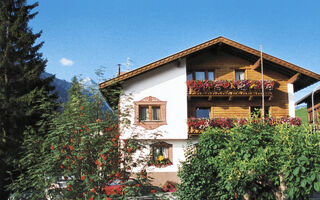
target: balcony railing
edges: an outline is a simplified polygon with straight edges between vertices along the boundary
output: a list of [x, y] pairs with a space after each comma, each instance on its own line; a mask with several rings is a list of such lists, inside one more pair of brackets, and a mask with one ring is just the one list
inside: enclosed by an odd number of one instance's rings
[[[216, 118], [212, 119], [196, 118], [189, 118], [187, 122], [188, 126], [188, 132], [189, 136], [199, 135], [203, 132], [208, 128], [210, 127], [215, 128], [224, 128], [229, 129], [237, 125], [243, 126], [244, 125], [250, 123], [263, 123], [262, 119], [250, 119], [242, 118], [238, 119], [232, 118]], [[273, 126], [281, 124], [285, 124], [299, 126], [301, 125], [301, 119], [296, 117], [287, 117], [275, 118], [271, 117], [265, 119], [265, 123], [269, 125], [269, 126]]]
[[[262, 80], [212, 80], [214, 81], [208, 80], [188, 80], [187, 82], [188, 92], [188, 96], [261, 96], [262, 92]], [[264, 87], [265, 96], [271, 96], [276, 87], [276, 82], [272, 80], [264, 80], [263, 88]]]

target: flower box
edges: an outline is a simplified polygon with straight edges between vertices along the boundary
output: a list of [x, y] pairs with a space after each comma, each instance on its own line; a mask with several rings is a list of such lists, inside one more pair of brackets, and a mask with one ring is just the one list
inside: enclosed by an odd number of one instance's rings
[[[189, 118], [187, 122], [189, 129], [189, 134], [191, 135], [195, 135], [200, 134], [204, 131], [209, 127], [216, 128], [225, 128], [229, 129], [233, 127], [237, 124], [241, 125], [241, 126], [246, 124], [249, 123], [261, 123], [263, 119], [254, 119], [250, 120], [243, 118], [238, 119], [234, 118], [216, 118], [212, 119], [196, 118]], [[277, 118], [271, 117], [265, 119], [265, 123], [266, 123], [271, 126], [273, 126], [281, 124], [285, 124], [299, 126], [301, 125], [301, 119], [296, 117], [285, 117]]]
[[158, 158], [150, 161], [149, 166], [161, 167], [165, 167], [173, 164], [172, 163], [168, 158], [166, 158], [162, 157], [164, 156], [159, 156]]
[[[190, 95], [202, 94], [215, 95], [237, 95], [258, 94], [256, 95], [261, 94], [262, 86], [262, 81], [260, 80], [189, 80], [187, 81], [188, 93]], [[276, 88], [276, 84], [275, 81], [271, 80], [264, 80], [263, 88], [264, 88], [266, 94], [272, 94], [272, 92]]]

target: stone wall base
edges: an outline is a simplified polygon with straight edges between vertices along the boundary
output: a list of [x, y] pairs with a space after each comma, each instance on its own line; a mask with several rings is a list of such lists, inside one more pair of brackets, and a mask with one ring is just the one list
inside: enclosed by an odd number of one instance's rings
[[167, 181], [171, 181], [176, 183], [180, 183], [180, 180], [177, 175], [177, 172], [149, 172], [148, 175], [152, 178], [151, 180], [151, 184], [155, 186], [163, 186]]

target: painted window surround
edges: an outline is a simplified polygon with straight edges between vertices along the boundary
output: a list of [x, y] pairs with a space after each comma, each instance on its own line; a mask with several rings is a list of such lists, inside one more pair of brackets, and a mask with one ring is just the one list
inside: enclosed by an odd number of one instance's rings
[[[148, 130], [152, 130], [158, 128], [158, 127], [163, 125], [167, 125], [166, 112], [166, 107], [167, 103], [166, 101], [162, 101], [156, 98], [157, 97], [148, 96], [150, 97], [146, 97], [139, 101], [135, 101], [134, 104], [134, 125], [142, 126], [143, 127]], [[160, 106], [160, 120], [155, 121], [149, 120], [151, 121], [143, 121], [139, 120], [139, 107], [142, 106]]]

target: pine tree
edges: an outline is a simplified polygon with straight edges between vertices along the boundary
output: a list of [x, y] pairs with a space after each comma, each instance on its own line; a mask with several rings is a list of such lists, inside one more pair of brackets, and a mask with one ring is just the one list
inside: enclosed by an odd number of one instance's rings
[[43, 79], [39, 77], [44, 71], [47, 62], [38, 51], [43, 45], [43, 41], [36, 45], [36, 40], [40, 37], [41, 33], [33, 33], [30, 27], [28, 27], [28, 22], [35, 17], [37, 13], [30, 13], [38, 4], [27, 5], [25, 0], [1, 0], [0, 3], [0, 181], [0, 196], [5, 199], [10, 192], [5, 190], [5, 187], [13, 181], [20, 174], [25, 172], [26, 166], [35, 163], [36, 154], [32, 157], [26, 159], [24, 165], [17, 165], [16, 161], [20, 159], [24, 155], [24, 151], [32, 151], [37, 152], [36, 145], [33, 149], [22, 148], [25, 139], [32, 139], [34, 145], [46, 134], [49, 124], [47, 118], [56, 110], [56, 96], [49, 93], [54, 89], [50, 84], [54, 77]]

